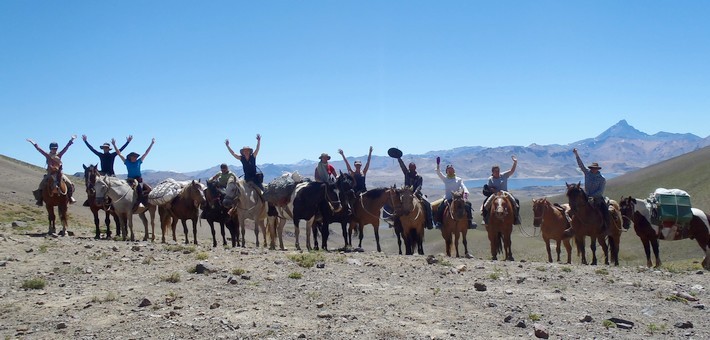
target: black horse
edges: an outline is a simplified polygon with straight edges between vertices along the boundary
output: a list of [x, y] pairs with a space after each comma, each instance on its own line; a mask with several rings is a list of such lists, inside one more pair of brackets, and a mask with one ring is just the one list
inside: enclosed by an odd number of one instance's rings
[[200, 217], [206, 220], [210, 227], [213, 239], [213, 247], [217, 246], [216, 232], [214, 225], [215, 222], [219, 223], [224, 246], [226, 246], [227, 242], [225, 234], [225, 225], [226, 225], [231, 235], [231, 239], [232, 247], [236, 247], [238, 240], [238, 233], [228, 214], [228, 207], [223, 206], [224, 194], [216, 185], [214, 181], [207, 181], [207, 187], [204, 189], [205, 201], [202, 205], [202, 212]]
[[353, 205], [355, 201], [355, 191], [354, 193], [355, 182], [354, 177], [349, 174], [341, 172], [336, 181], [335, 186], [342, 209], [336, 212], [332, 210], [326, 201], [322, 201], [318, 208], [318, 214], [313, 225], [314, 237], [317, 237], [317, 232], [319, 228], [322, 236], [322, 248], [328, 251], [327, 242], [330, 233], [329, 228], [329, 223], [340, 223], [342, 228], [342, 233], [345, 244], [343, 249], [347, 249], [348, 243], [348, 233], [347, 224], [351, 221], [353, 210]]

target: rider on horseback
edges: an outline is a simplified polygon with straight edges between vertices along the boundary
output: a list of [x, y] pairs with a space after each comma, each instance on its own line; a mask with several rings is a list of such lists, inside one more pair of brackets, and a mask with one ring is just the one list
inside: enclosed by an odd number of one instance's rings
[[127, 179], [130, 184], [133, 181], [137, 182], [136, 189], [138, 199], [135, 201], [133, 209], [135, 210], [142, 206], [142, 200], [144, 200], [143, 193], [143, 181], [141, 171], [141, 166], [143, 161], [150, 151], [155, 142], [155, 138], [152, 138], [151, 143], [141, 158], [140, 155], [134, 152], [129, 153], [126, 158], [121, 154], [121, 150], [117, 148], [115, 139], [112, 138], [111, 142], [117, 154], [125, 164], [127, 169]]
[[236, 181], [237, 179], [236, 175], [230, 171], [226, 163], [222, 163], [220, 166], [220, 172], [214, 175], [209, 181], [215, 183], [216, 187], [220, 189], [224, 189], [227, 185], [230, 180]]
[[[465, 202], [468, 221], [469, 225], [469, 229], [475, 229], [477, 226], [472, 218], [472, 209], [470, 201], [468, 199], [469, 192], [462, 179], [455, 174], [455, 169], [453, 165], [449, 164], [446, 167], [446, 175], [443, 175], [440, 169], [439, 158], [437, 158], [436, 172], [440, 179], [444, 182], [445, 188], [445, 195], [444, 200], [449, 203], [453, 200], [453, 192], [462, 191]], [[447, 205], [442, 202], [438, 207], [437, 214], [437, 220], [442, 222], [445, 206]]]
[[337, 176], [335, 168], [327, 162], [332, 158], [327, 153], [323, 153], [319, 157], [320, 161], [317, 165], [314, 173], [314, 177], [315, 181], [328, 183], [333, 184], [335, 183]]
[[602, 216], [603, 220], [602, 230], [608, 230], [607, 228], [611, 227], [611, 216], [608, 209], [608, 203], [604, 194], [606, 181], [600, 172], [601, 167], [595, 162], [586, 168], [578, 154], [578, 150], [574, 147], [573, 152], [579, 167], [585, 176], [585, 191], [592, 205], [597, 207]]
[[354, 190], [357, 194], [367, 191], [366, 186], [366, 175], [369, 168], [373, 148], [374, 147], [370, 146], [367, 161], [365, 166], [361, 171], [362, 162], [359, 160], [354, 161], [355, 170], [352, 169], [342, 149], [337, 150], [342, 157], [345, 163], [348, 171], [350, 175], [354, 178], [356, 183]]
[[519, 212], [519, 200], [512, 195], [508, 190], [507, 185], [508, 179], [515, 172], [517, 165], [517, 157], [512, 156], [513, 163], [512, 168], [501, 174], [499, 165], [494, 165], [491, 170], [493, 174], [488, 178], [488, 183], [484, 185], [483, 194], [487, 197], [484, 201], [482, 208], [482, 215], [485, 224], [488, 224], [488, 218], [490, 211], [490, 197], [495, 193], [501, 191], [506, 191], [514, 199], [515, 203], [514, 210], [515, 208], [515, 220], [514, 224], [517, 225], [521, 224]]
[[68, 196], [70, 204], [75, 202], [75, 199], [73, 198], [74, 186], [67, 176], [62, 173], [62, 168], [63, 166], [61, 158], [72, 144], [77, 135], [73, 135], [68, 143], [61, 151], [57, 153], [59, 143], [53, 142], [49, 144], [50, 152], [48, 153], [41, 148], [31, 139], [26, 139], [46, 158], [47, 170], [47, 174], [45, 174], [37, 190], [33, 192], [38, 206], [42, 206], [43, 202], [42, 197], [42, 191], [49, 176], [54, 176], [54, 184], [57, 188], [60, 184], [62, 177], [67, 185], [67, 191], [66, 195]]
[[256, 137], [257, 141], [256, 151], [249, 146], [245, 146], [240, 150], [240, 154], [236, 154], [231, 148], [229, 142], [229, 138], [224, 141], [230, 153], [241, 162], [244, 173], [244, 180], [259, 189], [258, 193], [262, 194], [264, 190], [263, 184], [263, 173], [257, 170], [256, 161], [256, 157], [259, 153], [261, 136], [257, 133]]
[[[86, 145], [93, 153], [99, 157], [100, 161], [101, 169], [99, 172], [102, 176], [103, 175], [115, 176], [114, 167], [114, 162], [117, 152], [111, 152], [111, 145], [108, 143], [103, 143], [101, 148], [104, 152], [99, 152], [89, 144], [88, 139], [86, 135], [82, 135], [82, 138]], [[133, 137], [129, 135], [126, 140], [125, 144], [117, 150], [123, 151], [131, 141]]]

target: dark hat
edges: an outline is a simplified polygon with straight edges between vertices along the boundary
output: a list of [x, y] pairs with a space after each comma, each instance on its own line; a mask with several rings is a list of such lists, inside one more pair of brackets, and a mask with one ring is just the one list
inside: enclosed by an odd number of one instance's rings
[[319, 159], [323, 159], [324, 157], [328, 160], [332, 159], [331, 158], [331, 156], [330, 156], [326, 153], [322, 153], [319, 158]]
[[403, 154], [402, 151], [396, 148], [389, 148], [387, 152], [390, 157], [395, 158], [401, 158]]
[[56, 142], [51, 142], [49, 145], [49, 147], [50, 149], [55, 148], [53, 149], [58, 149], [58, 143]]
[[240, 148], [240, 153], [245, 150], [254, 150], [249, 146], [244, 146], [241, 150]]
[[103, 143], [101, 147], [102, 148], [106, 148], [110, 150], [111, 149], [111, 145], [108, 143]]
[[354, 165], [360, 165], [363, 163], [359, 160], [355, 160], [357, 161], [354, 161]]
[[590, 169], [601, 169], [601, 168], [597, 162], [593, 162], [592, 164], [587, 167]]
[[127, 157], [128, 158], [132, 157], [130, 156], [135, 156], [137, 159], [140, 155], [134, 152], [132, 152], [128, 154]]

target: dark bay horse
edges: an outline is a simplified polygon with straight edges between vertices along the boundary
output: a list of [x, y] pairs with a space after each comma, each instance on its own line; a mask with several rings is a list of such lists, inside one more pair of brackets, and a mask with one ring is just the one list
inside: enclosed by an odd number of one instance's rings
[[198, 182], [193, 180], [183, 188], [179, 194], [169, 202], [158, 207], [161, 218], [161, 227], [164, 244], [167, 225], [171, 225], [173, 240], [176, 241], [176, 226], [179, 219], [182, 224], [185, 236], [185, 244], [189, 244], [189, 233], [186, 221], [191, 219], [193, 230], [193, 243], [198, 244], [196, 235], [197, 231], [197, 224], [199, 217], [199, 208], [205, 201], [202, 185]]
[[119, 217], [111, 207], [110, 200], [106, 200], [103, 204], [97, 204], [96, 199], [96, 193], [95, 188], [96, 178], [100, 176], [97, 165], [90, 164], [88, 167], [82, 163], [84, 170], [84, 176], [86, 188], [88, 206], [93, 216], [96, 230], [95, 233], [95, 239], [101, 239], [99, 212], [103, 210], [105, 213], [106, 239], [110, 239], [112, 234], [111, 231], [111, 217], [113, 217], [117, 230], [116, 234], [120, 234], [120, 230], [117, 229], [120, 228]]
[[492, 260], [497, 260], [497, 254], [505, 254], [505, 260], [514, 261], [511, 246], [511, 236], [515, 219], [515, 213], [514, 209], [515, 203], [513, 198], [506, 191], [499, 191], [491, 196], [489, 199], [491, 203], [491, 209], [488, 221], [489, 222], [486, 226], [491, 249]]
[[[447, 256], [451, 257], [451, 252], [452, 244], [455, 248], [456, 252], [456, 257], [459, 257], [459, 240], [462, 236], [465, 255], [468, 258], [472, 257], [467, 248], [467, 242], [468, 220], [466, 212], [467, 207], [466, 206], [462, 191], [452, 192], [452, 199], [450, 203], [446, 203], [447, 201], [441, 204], [446, 204], [444, 210], [442, 219], [443, 219], [441, 230], [442, 235], [445, 241], [446, 251]], [[452, 243], [452, 237], [454, 238]]]
[[379, 230], [381, 209], [388, 202], [390, 191], [395, 189], [387, 188], [375, 188], [367, 191], [359, 195], [353, 205], [353, 213], [351, 218], [350, 227], [347, 235], [346, 244], [352, 247], [352, 235], [353, 231], [357, 231], [359, 236], [359, 241], [358, 248], [362, 249], [363, 232], [364, 226], [370, 224], [373, 226], [378, 252], [381, 252], [379, 237]]
[[[49, 226], [48, 233], [51, 234], [56, 234], [56, 216], [54, 211], [54, 207], [58, 208], [59, 217], [62, 225], [62, 230], [58, 233], [63, 237], [66, 233], [68, 224], [67, 217], [67, 213], [69, 201], [68, 191], [69, 189], [69, 184], [64, 180], [63, 175], [60, 169], [57, 169], [48, 175], [42, 190], [42, 199], [45, 205], [48, 215]], [[55, 185], [55, 177], [60, 178], [60, 182]]]
[[535, 228], [540, 227], [542, 236], [545, 243], [549, 262], [553, 262], [551, 254], [550, 240], [555, 240], [556, 244], [557, 262], [560, 262], [561, 244], [563, 241], [567, 254], [567, 263], [571, 264], [571, 236], [565, 236], [564, 231], [570, 227], [564, 211], [569, 210], [569, 204], [559, 205], [554, 205], [545, 198], [533, 199], [533, 210], [534, 218], [533, 223]]
[[393, 188], [389, 191], [390, 203], [397, 218], [395, 225], [395, 233], [398, 239], [399, 251], [401, 255], [401, 241], [400, 237], [405, 240], [405, 255], [412, 255], [416, 246], [418, 255], [424, 255], [423, 245], [424, 237], [424, 231], [426, 220], [426, 213], [419, 199], [415, 195], [411, 186], [407, 186], [400, 188]]
[[[607, 230], [603, 230], [603, 217], [600, 211], [590, 203], [587, 196], [580, 182], [576, 184], [566, 184], [567, 188], [566, 196], [568, 197], [571, 214], [571, 227], [565, 231], [565, 236], [569, 236], [574, 235], [578, 251], [581, 255], [583, 264], [587, 264], [586, 256], [584, 248], [585, 242], [584, 236], [588, 236], [592, 239], [590, 247], [592, 251], [592, 260], [591, 265], [597, 265], [595, 240], [599, 242], [605, 255], [605, 264], [609, 264], [609, 247], [611, 247], [611, 257], [615, 265], [618, 265], [618, 256], [621, 233], [621, 216], [619, 212], [619, 206], [617, 202], [610, 200], [609, 211], [613, 225], [608, 227]], [[607, 238], [610, 241], [607, 247]]]
[[[630, 197], [622, 197], [619, 204], [623, 218], [624, 228], [629, 228], [630, 222], [633, 222], [634, 230], [641, 240], [643, 245], [647, 260], [647, 266], [652, 267], [651, 255], [650, 252], [652, 247], [655, 257], [657, 268], [661, 265], [659, 253], [659, 235], [664, 235], [663, 226], [655, 225], [651, 223], [651, 212], [649, 208], [647, 200]], [[688, 238], [696, 240], [698, 244], [705, 253], [705, 257], [702, 262], [703, 268], [710, 271], [710, 217], [700, 209], [692, 208], [693, 217], [687, 225], [674, 225], [669, 228], [669, 237], [663, 237], [667, 240], [678, 240]]]
[[[329, 223], [340, 223], [345, 243], [343, 249], [346, 249], [348, 244], [347, 231], [348, 233], [347, 225], [351, 220], [353, 210], [353, 206], [355, 202], [355, 194], [354, 190], [355, 184], [355, 178], [349, 174], [341, 172], [336, 180], [335, 185], [340, 203], [342, 208], [336, 212], [333, 211], [325, 200], [321, 202], [319, 209], [320, 221], [316, 220], [313, 227], [315, 241], [317, 239], [317, 233], [320, 228], [322, 239], [322, 250], [328, 250], [327, 242], [329, 235]], [[318, 248], [317, 241], [314, 244], [316, 251]]]
[[214, 224], [215, 222], [219, 223], [224, 247], [227, 243], [225, 232], [225, 225], [231, 234], [231, 239], [232, 247], [236, 247], [238, 240], [238, 233], [233, 223], [229, 223], [230, 216], [228, 214], [228, 208], [223, 205], [224, 195], [220, 189], [219, 189], [214, 181], [208, 181], [204, 190], [205, 201], [202, 205], [202, 211], [201, 218], [205, 219], [209, 225], [211, 230], [213, 241], [213, 247], [217, 246], [216, 232]]

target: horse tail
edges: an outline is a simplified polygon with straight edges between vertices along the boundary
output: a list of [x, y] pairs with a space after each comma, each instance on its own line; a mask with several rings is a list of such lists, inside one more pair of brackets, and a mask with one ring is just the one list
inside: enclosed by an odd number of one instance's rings
[[502, 255], [503, 253], [503, 233], [499, 231], [498, 236], [496, 241], [497, 243], [497, 253]]

